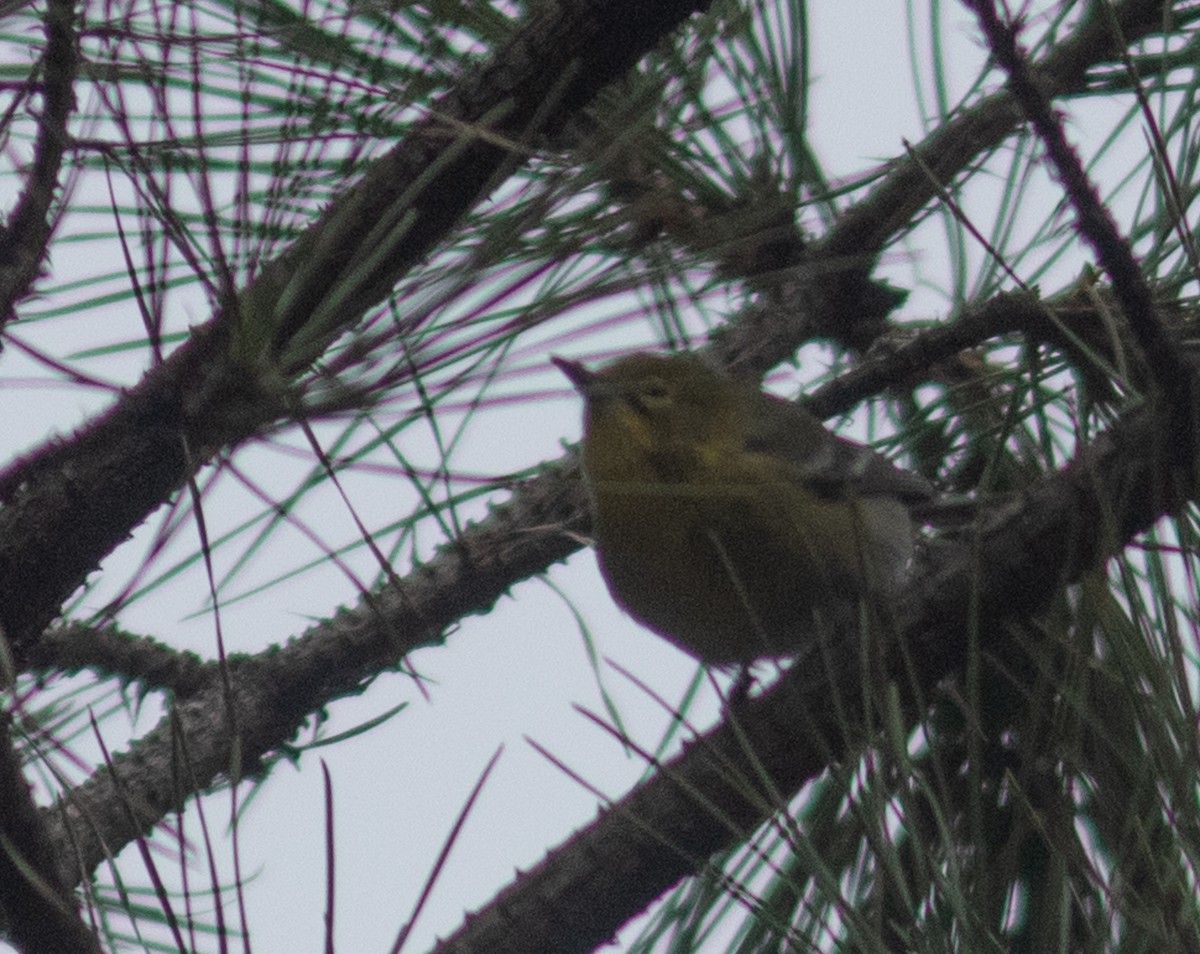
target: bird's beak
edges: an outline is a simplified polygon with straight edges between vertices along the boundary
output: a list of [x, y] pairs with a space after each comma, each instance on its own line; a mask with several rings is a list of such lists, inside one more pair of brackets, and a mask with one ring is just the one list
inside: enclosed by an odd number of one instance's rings
[[575, 388], [586, 397], [599, 376], [594, 372], [589, 370], [581, 363], [557, 356], [551, 356], [550, 360], [570, 381]]

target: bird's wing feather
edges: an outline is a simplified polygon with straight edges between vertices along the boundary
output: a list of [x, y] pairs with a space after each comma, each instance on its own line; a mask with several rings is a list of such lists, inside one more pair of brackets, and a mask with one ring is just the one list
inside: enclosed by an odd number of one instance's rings
[[750, 425], [746, 433], [745, 448], [752, 452], [763, 453], [787, 462], [795, 471], [796, 477], [821, 496], [834, 499], [849, 495], [893, 497], [906, 502], [927, 501], [933, 494], [933, 489], [926, 480], [918, 475], [898, 468], [870, 448], [834, 435], [802, 408], [781, 399], [755, 392], [751, 397], [761, 400], [761, 405], [743, 417]]

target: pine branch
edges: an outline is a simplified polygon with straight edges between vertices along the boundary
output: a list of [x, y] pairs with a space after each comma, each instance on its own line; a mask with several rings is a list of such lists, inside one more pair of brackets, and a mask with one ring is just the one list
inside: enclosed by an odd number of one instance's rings
[[[1053, 594], [1123, 546], [1195, 489], [1193, 474], [1177, 475], [1187, 483], [1169, 487], [1163, 480], [1164, 449], [1156, 444], [1157, 420], [1144, 410], [1133, 413], [1081, 453], [1069, 467], [1037, 484], [1019, 504], [967, 544], [931, 554], [896, 611], [893, 637], [884, 626], [880, 657], [863, 659], [856, 649], [873, 641], [849, 636], [791, 669], [768, 695], [735, 709], [727, 722], [691, 743], [686, 750], [496, 896], [492, 903], [436, 948], [438, 954], [487, 950], [569, 953], [594, 950], [684, 875], [703, 872], [711, 855], [741, 842], [786, 804], [791, 796], [832, 764], [851, 758], [874, 730], [894, 718], [887, 689], [896, 687], [905, 726], [919, 719], [939, 682], [965, 665], [971, 631], [1002, 666], [1024, 651], [1006, 632], [1005, 622], [1034, 614]], [[860, 708], [866, 694], [872, 710]]]
[[46, 44], [41, 63], [41, 91], [44, 101], [32, 166], [26, 174], [26, 186], [7, 222], [0, 230], [0, 329], [15, 317], [14, 309], [18, 301], [27, 296], [47, 259], [54, 225], [51, 213], [56, 194], [61, 188], [60, 173], [69, 138], [67, 126], [75, 107], [74, 86], [79, 60], [74, 23], [75, 9], [71, 0], [50, 0], [45, 15]]

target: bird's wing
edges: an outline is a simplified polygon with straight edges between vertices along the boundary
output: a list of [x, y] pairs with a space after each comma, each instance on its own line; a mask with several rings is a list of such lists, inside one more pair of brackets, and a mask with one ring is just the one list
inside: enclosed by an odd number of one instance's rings
[[849, 496], [890, 496], [908, 503], [928, 500], [934, 492], [930, 484], [918, 475], [898, 468], [871, 448], [834, 435], [805, 410], [789, 402], [756, 392], [762, 402], [743, 417], [750, 424], [746, 432], [745, 446], [747, 450], [772, 456], [794, 469], [796, 477], [822, 496], [834, 499]]

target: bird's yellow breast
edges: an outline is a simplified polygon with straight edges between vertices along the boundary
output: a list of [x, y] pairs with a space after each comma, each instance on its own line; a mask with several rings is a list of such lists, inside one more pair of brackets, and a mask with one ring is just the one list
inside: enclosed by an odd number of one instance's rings
[[902, 499], [926, 494], [923, 480], [899, 471], [867, 449], [835, 437], [806, 412], [716, 372], [688, 356], [627, 355], [599, 373], [561, 358], [555, 362], [585, 397], [584, 467], [593, 501], [594, 531], [602, 572], [615, 599], [648, 627], [704, 661], [739, 664], [763, 657], [798, 653], [811, 636], [814, 616], [845, 618], [859, 595], [886, 591], [899, 580], [912, 550], [912, 529]]
[[[613, 594], [632, 615], [680, 647], [709, 662], [726, 663], [795, 653], [811, 630], [814, 611], [848, 600], [863, 590], [864, 561], [871, 559], [867, 524], [856, 501], [824, 501], [796, 482], [784, 478], [770, 460], [757, 455], [724, 453], [716, 447], [692, 448], [690, 455], [654, 465], [625, 444], [625, 455], [606, 454], [598, 476], [588, 469], [594, 502], [594, 531], [602, 571]], [[625, 466], [613, 466], [624, 456]]]

